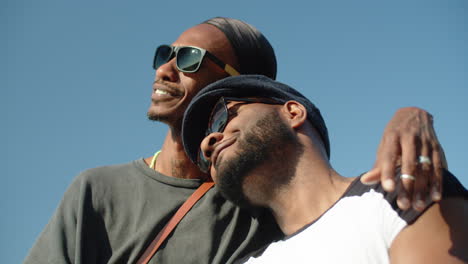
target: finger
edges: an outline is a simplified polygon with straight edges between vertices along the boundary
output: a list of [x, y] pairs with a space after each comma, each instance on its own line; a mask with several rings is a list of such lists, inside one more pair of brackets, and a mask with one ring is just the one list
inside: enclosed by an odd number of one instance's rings
[[[397, 204], [400, 209], [405, 210], [409, 209], [411, 206], [411, 202], [409, 198], [409, 193], [412, 193], [413, 183], [414, 180], [410, 177], [414, 177], [413, 176], [405, 174], [401, 174], [397, 190], [398, 192], [397, 200]], [[406, 184], [406, 187], [402, 186]]]
[[448, 169], [448, 165], [446, 160], [444, 151], [439, 142], [435, 131], [433, 127], [433, 118], [429, 113], [429, 117], [431, 125], [432, 126], [428, 126], [429, 138], [433, 138], [432, 149], [432, 156], [428, 156], [432, 158], [432, 168], [433, 172], [430, 178], [429, 187], [431, 198], [435, 202], [439, 201], [442, 197], [442, 188], [443, 172], [443, 168]]
[[402, 138], [402, 160], [401, 175], [410, 175], [407, 177], [400, 177], [401, 185], [401, 189], [398, 191], [403, 192], [398, 196], [407, 200], [408, 204], [407, 205], [405, 201], [405, 206], [400, 208], [404, 210], [408, 209], [410, 206], [412, 201], [414, 184], [415, 182], [416, 165], [417, 167], [416, 157], [417, 153], [416, 150], [420, 144], [418, 140], [414, 137], [407, 137], [403, 140]]
[[438, 145], [438, 149], [440, 152], [440, 163], [442, 167], [443, 168], [447, 170], [448, 170], [448, 163], [446, 159], [445, 153], [443, 149], [440, 145]]
[[437, 202], [441, 200], [442, 196], [442, 188], [443, 172], [444, 164], [441, 159], [444, 159], [445, 157], [441, 152], [442, 148], [440, 147], [441, 146], [437, 147], [433, 150], [432, 159], [434, 173], [433, 173], [430, 187], [431, 197], [434, 202]]
[[427, 141], [423, 141], [421, 145], [421, 151], [418, 157], [418, 164], [416, 173], [417, 177], [414, 183], [413, 192], [413, 208], [418, 211], [422, 211], [426, 206], [425, 202], [429, 197], [429, 193], [428, 189], [429, 184], [432, 180], [433, 168], [432, 163], [430, 159], [430, 153], [432, 153], [432, 148], [431, 150], [430, 145]]
[[395, 189], [395, 171], [399, 157], [398, 153], [401, 153], [399, 142], [400, 139], [396, 136], [389, 136], [382, 141], [382, 145], [379, 149], [380, 153], [379, 152], [377, 163], [381, 170], [381, 179], [383, 189], [388, 192], [393, 192]]
[[380, 176], [381, 172], [380, 168], [376, 167], [378, 168], [374, 168], [369, 171], [365, 173], [361, 176], [361, 183], [365, 184], [366, 185], [372, 185], [378, 183], [380, 180]]

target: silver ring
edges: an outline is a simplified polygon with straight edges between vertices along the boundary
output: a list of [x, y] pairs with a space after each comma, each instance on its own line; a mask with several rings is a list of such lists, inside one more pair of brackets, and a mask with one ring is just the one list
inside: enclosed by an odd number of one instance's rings
[[418, 161], [420, 162], [418, 163], [424, 164], [422, 163], [431, 164], [431, 159], [429, 157], [425, 156], [419, 156]]
[[407, 174], [401, 174], [400, 178], [402, 179], [406, 179], [413, 180], [414, 182], [415, 178], [415, 177], [411, 175]]

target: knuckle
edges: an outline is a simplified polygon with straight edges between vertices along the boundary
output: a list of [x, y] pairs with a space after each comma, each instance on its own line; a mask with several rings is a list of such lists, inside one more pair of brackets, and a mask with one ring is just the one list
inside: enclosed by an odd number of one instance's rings
[[413, 184], [413, 180], [407, 179], [402, 179], [402, 185], [403, 189], [406, 193], [410, 193], [408, 192], [412, 191], [414, 183]]
[[432, 139], [429, 144], [430, 144], [431, 147], [434, 151], [441, 152], [442, 148], [438, 141], [436, 140], [438, 139], [433, 138]]
[[394, 144], [398, 140], [399, 136], [398, 135], [398, 131], [394, 129], [390, 129], [392, 130], [387, 130], [385, 134], [384, 132], [383, 138], [383, 142], [386, 143]]
[[432, 171], [434, 167], [428, 164], [422, 164], [421, 167], [421, 169], [424, 174], [428, 174]]
[[403, 165], [405, 172], [409, 173], [409, 174], [413, 173], [416, 170], [417, 164], [418, 163], [412, 160], [405, 159], [404, 161], [403, 159]]
[[435, 171], [442, 171], [444, 168], [442, 164], [443, 163], [437, 162], [433, 164], [433, 167]]
[[[382, 162], [385, 161], [393, 163], [400, 157], [393, 152], [384, 152], [386, 153], [381, 153], [383, 154], [379, 157], [382, 159]], [[390, 167], [390, 164], [387, 164], [387, 167]]]
[[425, 137], [424, 136], [421, 140], [421, 145], [430, 149], [434, 149], [435, 143], [432, 139]]

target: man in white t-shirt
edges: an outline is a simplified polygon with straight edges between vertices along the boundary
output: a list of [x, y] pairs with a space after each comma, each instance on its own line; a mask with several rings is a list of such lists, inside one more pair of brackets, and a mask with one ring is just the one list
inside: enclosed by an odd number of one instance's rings
[[[358, 178], [344, 177], [334, 170], [329, 162], [330, 150], [327, 128], [320, 112], [313, 103], [291, 87], [265, 77], [251, 75], [227, 78], [210, 85], [201, 91], [193, 100], [185, 113], [182, 132], [183, 143], [189, 157], [204, 170], [209, 171], [222, 194], [234, 203], [248, 208], [263, 207], [269, 208], [286, 237], [245, 258], [248, 263], [454, 263], [466, 263], [468, 259], [468, 214], [467, 191], [450, 172], [444, 171], [444, 196], [441, 202], [433, 203], [427, 199], [426, 211], [400, 210], [396, 204], [397, 198], [394, 194], [385, 192], [379, 184], [371, 186], [363, 185]], [[431, 166], [430, 157], [419, 156], [419, 166]], [[398, 174], [402, 181], [415, 181], [413, 176], [406, 174]]]

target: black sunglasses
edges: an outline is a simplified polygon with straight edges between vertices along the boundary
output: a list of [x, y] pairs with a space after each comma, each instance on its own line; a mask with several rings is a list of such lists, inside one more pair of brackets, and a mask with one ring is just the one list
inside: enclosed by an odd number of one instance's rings
[[[229, 111], [227, 105], [230, 102], [260, 103], [267, 104], [284, 104], [277, 99], [273, 98], [247, 98], [225, 97], [221, 97], [214, 106], [209, 118], [207, 128], [205, 134], [207, 136], [212, 133], [218, 132], [221, 133], [223, 132], [229, 120]], [[200, 148], [198, 157], [197, 164], [201, 171], [207, 173], [211, 164], [205, 157], [201, 149]]]
[[203, 59], [205, 55], [224, 70], [227, 73], [232, 76], [240, 75], [238, 71], [228, 64], [224, 63], [218, 58], [206, 50], [198, 47], [190, 46], [180, 46], [160, 45], [156, 50], [153, 62], [153, 69], [157, 70], [161, 66], [169, 61], [174, 57], [176, 57], [176, 65], [178, 70], [182, 72], [190, 73], [194, 73], [198, 71], [202, 63]]

